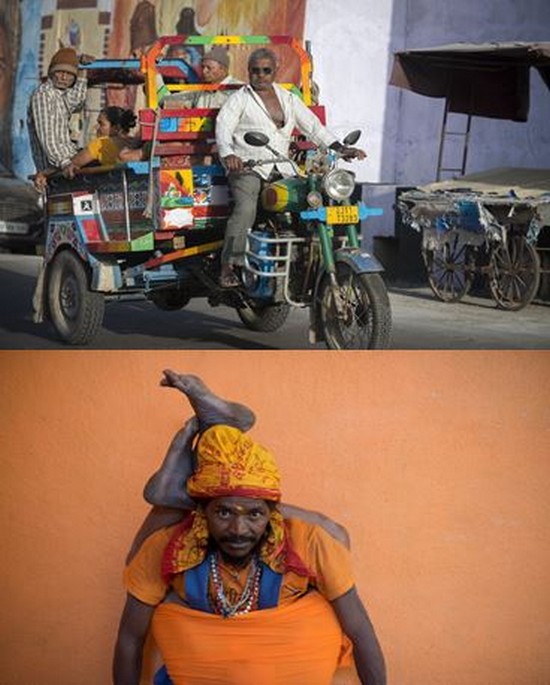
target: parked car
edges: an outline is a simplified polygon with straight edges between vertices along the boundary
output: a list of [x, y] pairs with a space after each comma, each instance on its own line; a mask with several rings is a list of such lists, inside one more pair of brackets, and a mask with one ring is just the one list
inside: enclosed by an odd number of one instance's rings
[[15, 252], [34, 253], [38, 244], [42, 241], [44, 228], [42, 202], [42, 198], [35, 190], [31, 183], [19, 179], [10, 171], [0, 165], [0, 247]]

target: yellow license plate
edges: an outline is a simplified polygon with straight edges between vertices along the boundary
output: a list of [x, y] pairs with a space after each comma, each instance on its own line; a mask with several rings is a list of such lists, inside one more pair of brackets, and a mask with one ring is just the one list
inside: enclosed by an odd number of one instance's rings
[[326, 208], [326, 219], [328, 224], [356, 224], [359, 220], [359, 208], [356, 206], [332, 206]]

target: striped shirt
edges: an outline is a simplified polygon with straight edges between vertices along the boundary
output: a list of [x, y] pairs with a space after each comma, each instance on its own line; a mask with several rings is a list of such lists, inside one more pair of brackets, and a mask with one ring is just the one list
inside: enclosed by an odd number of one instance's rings
[[[299, 97], [274, 83], [274, 88], [284, 115], [284, 125], [280, 128], [275, 124], [261, 99], [248, 84], [230, 96], [220, 110], [216, 122], [216, 138], [219, 155], [222, 159], [232, 154], [245, 160], [273, 159], [273, 154], [265, 147], [253, 147], [244, 142], [244, 134], [249, 131], [262, 132], [268, 136], [270, 146], [283, 155], [288, 155], [292, 133], [296, 127], [317, 145], [328, 146], [336, 141], [337, 137], [329, 132]], [[254, 171], [267, 180], [274, 166], [284, 176], [296, 175], [292, 165], [288, 163], [259, 165]]]
[[78, 148], [70, 136], [70, 119], [72, 114], [84, 106], [87, 88], [87, 78], [78, 78], [73, 87], [63, 90], [55, 88], [50, 78], [40, 85], [31, 96], [28, 111], [28, 126], [33, 158], [37, 170], [43, 170], [49, 167], [63, 168], [69, 164], [72, 157], [78, 152]]

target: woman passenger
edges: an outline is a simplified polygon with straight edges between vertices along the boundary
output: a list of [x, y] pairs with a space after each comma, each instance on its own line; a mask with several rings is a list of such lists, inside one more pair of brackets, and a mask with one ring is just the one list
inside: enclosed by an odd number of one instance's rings
[[99, 162], [100, 166], [111, 166], [121, 161], [120, 152], [124, 149], [135, 149], [141, 147], [141, 140], [131, 135], [130, 131], [136, 124], [136, 115], [130, 110], [115, 106], [110, 106], [101, 110], [98, 116], [96, 129], [97, 137], [91, 140], [86, 148], [77, 153], [72, 159], [73, 172], [67, 176], [72, 177], [75, 171], [95, 161]]

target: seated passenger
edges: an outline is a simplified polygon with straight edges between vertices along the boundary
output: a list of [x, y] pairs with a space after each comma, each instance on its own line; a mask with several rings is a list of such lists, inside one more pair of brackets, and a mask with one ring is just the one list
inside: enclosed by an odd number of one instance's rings
[[[132, 158], [129, 154], [121, 155], [123, 151], [138, 151], [142, 141], [138, 138], [130, 135], [130, 129], [136, 125], [136, 117], [131, 110], [115, 106], [110, 106], [101, 110], [98, 116], [96, 129], [98, 136], [92, 139], [86, 147], [71, 158], [70, 163], [63, 171], [65, 177], [72, 178], [79, 169], [93, 162], [98, 162], [102, 166], [111, 166], [122, 161], [128, 161]], [[34, 181], [35, 188], [40, 192], [45, 189], [48, 177], [60, 170], [56, 168], [49, 168], [36, 174]], [[141, 159], [141, 152], [133, 159]]]
[[[135, 149], [141, 147], [141, 140], [131, 135], [130, 131], [136, 124], [137, 118], [131, 110], [115, 106], [110, 106], [101, 110], [98, 116], [96, 129], [98, 136], [90, 141], [87, 147], [75, 155], [71, 161], [76, 170], [95, 161], [104, 166], [111, 166], [121, 161], [120, 152], [124, 149]], [[70, 173], [66, 176], [72, 178], [74, 174]]]
[[[183, 60], [189, 69], [192, 70], [193, 74], [197, 74], [198, 68], [197, 60], [192, 51], [192, 47], [188, 47], [182, 44], [173, 44], [168, 47], [166, 54], [166, 59], [179, 59]], [[189, 82], [189, 77], [181, 77], [165, 76], [162, 81], [166, 84], [183, 84]]]
[[[164, 108], [220, 108], [234, 90], [228, 90], [184, 91], [166, 96], [163, 101]], [[241, 81], [237, 80], [229, 74], [229, 53], [223, 46], [216, 45], [204, 55], [201, 62], [204, 84], [215, 85], [243, 85]]]

